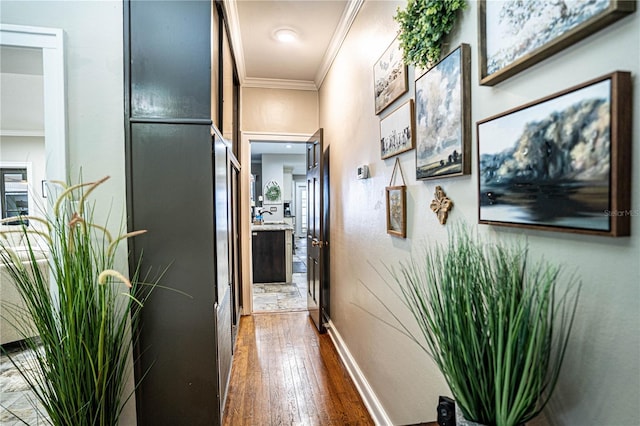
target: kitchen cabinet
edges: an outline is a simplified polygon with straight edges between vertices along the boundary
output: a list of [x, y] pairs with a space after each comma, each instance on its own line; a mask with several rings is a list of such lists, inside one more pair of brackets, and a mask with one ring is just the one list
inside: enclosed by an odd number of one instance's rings
[[275, 225], [270, 224], [258, 225], [252, 225], [252, 249], [253, 283], [283, 283], [292, 281], [292, 236], [293, 226], [284, 223]]

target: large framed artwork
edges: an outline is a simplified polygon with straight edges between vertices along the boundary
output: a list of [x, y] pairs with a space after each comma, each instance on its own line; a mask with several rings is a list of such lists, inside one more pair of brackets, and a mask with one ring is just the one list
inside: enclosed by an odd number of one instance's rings
[[413, 100], [409, 100], [380, 121], [380, 134], [381, 158], [385, 159], [399, 154], [405, 152], [414, 148], [414, 130], [413, 121], [414, 111]]
[[479, 223], [611, 236], [627, 236], [630, 231], [630, 169], [632, 106], [630, 73], [618, 71], [478, 122], [477, 127], [479, 182]]
[[554, 1], [536, 0], [518, 1], [514, 0], [500, 1], [479, 0], [479, 11], [480, 84], [492, 86], [545, 59], [614, 22], [635, 11], [636, 7], [636, 0], [568, 0]]
[[471, 118], [470, 97], [470, 48], [468, 44], [462, 44], [415, 81], [416, 151], [416, 179], [427, 179], [456, 176], [470, 173]]
[[375, 113], [378, 114], [402, 95], [408, 91], [408, 79], [407, 66], [404, 64], [402, 51], [397, 36], [392, 43], [385, 51], [378, 61], [375, 63], [373, 72], [374, 78], [375, 108]]

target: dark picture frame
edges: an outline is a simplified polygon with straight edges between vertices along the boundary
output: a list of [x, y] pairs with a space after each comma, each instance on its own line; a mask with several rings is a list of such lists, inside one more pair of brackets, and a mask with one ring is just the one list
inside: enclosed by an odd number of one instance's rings
[[400, 186], [389, 186], [385, 188], [386, 200], [386, 223], [387, 233], [391, 235], [397, 236], [402, 238], [406, 238], [406, 188], [405, 184]]
[[411, 99], [397, 108], [388, 115], [380, 120], [380, 140], [381, 158], [386, 159], [410, 150], [414, 149], [415, 145], [414, 130], [414, 103]]
[[374, 100], [375, 114], [377, 115], [390, 105], [401, 96], [408, 91], [408, 71], [403, 59], [403, 53], [400, 47], [399, 39], [396, 37], [390, 45], [376, 62], [373, 67], [374, 87]]
[[[636, 11], [636, 1], [620, 0], [605, 0], [561, 2], [524, 2], [525, 7], [512, 1], [497, 2], [480, 0], [478, 8], [480, 85], [492, 86], [555, 54], [629, 14]], [[530, 17], [527, 7], [536, 14]]]
[[471, 58], [470, 45], [462, 44], [455, 49], [416, 80], [415, 87], [416, 179], [423, 180], [471, 174], [471, 93], [470, 86]]
[[632, 85], [630, 72], [617, 71], [477, 122], [479, 207], [478, 212], [479, 223], [486, 224], [617, 237], [630, 235], [630, 177], [631, 173]]

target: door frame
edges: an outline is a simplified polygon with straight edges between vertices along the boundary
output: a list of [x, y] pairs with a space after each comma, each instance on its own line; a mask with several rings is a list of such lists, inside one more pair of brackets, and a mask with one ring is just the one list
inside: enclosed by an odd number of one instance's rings
[[249, 315], [253, 312], [252, 271], [252, 247], [250, 223], [251, 221], [251, 210], [249, 197], [250, 189], [251, 166], [250, 149], [251, 141], [266, 141], [275, 142], [286, 141], [299, 142], [304, 143], [314, 134], [258, 132], [242, 132], [241, 135], [240, 159], [241, 169], [241, 183], [240, 192], [241, 196], [240, 209], [240, 225], [241, 235], [243, 239], [241, 246], [242, 278], [242, 295], [243, 305], [241, 311], [241, 315]]
[[[44, 109], [44, 129], [46, 168], [45, 176], [47, 180], [59, 180], [66, 183], [68, 158], [66, 139], [66, 92], [64, 54], [64, 34], [62, 29], [8, 24], [2, 23], [0, 27], [0, 44], [5, 46], [35, 48], [41, 49], [43, 57], [43, 87]], [[14, 134], [7, 134], [8, 137]]]

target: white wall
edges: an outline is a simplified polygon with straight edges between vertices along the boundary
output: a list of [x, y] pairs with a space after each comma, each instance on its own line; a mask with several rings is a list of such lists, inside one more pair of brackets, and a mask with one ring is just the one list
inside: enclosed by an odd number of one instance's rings
[[124, 110], [123, 91], [123, 17], [122, 2], [114, 1], [87, 2], [83, 1], [2, 1], [1, 23], [61, 28], [64, 32], [67, 93], [68, 140], [69, 154], [69, 173], [72, 179], [77, 179], [81, 169], [84, 181], [111, 175], [110, 179], [101, 190], [94, 193], [101, 205], [113, 206], [111, 219], [118, 227], [125, 214], [124, 134], [123, 123]]
[[[109, 217], [110, 228], [117, 231], [126, 224], [125, 191], [123, 69], [123, 6], [121, 1], [2, 1], [1, 23], [59, 28], [64, 30], [68, 129], [69, 173], [72, 180], [77, 180], [81, 171], [84, 182], [108, 175], [112, 178], [92, 194], [100, 207], [96, 212], [96, 221], [103, 222]], [[135, 424], [135, 405], [132, 399], [121, 423], [128, 425]], [[126, 245], [120, 247], [117, 259], [121, 269], [127, 271]]]
[[[266, 210], [271, 212], [271, 215], [266, 214], [262, 217], [266, 221], [282, 221], [284, 216], [283, 213], [283, 200], [284, 178], [283, 162], [279, 155], [273, 154], [262, 154], [262, 183], [263, 205]], [[276, 182], [280, 186], [281, 196], [279, 200], [274, 202], [268, 200], [264, 195], [266, 191], [266, 186], [272, 182]]]
[[[360, 283], [365, 282], [387, 301], [405, 322], [411, 323], [412, 319], [389, 293], [370, 265], [394, 265], [422, 244], [446, 240], [447, 227], [440, 226], [429, 207], [436, 185], [441, 185], [454, 204], [449, 221], [463, 220], [474, 225], [477, 221], [477, 166], [475, 129], [472, 138], [472, 175], [424, 182], [415, 180], [415, 152], [399, 155], [408, 185], [408, 223], [406, 240], [386, 235], [384, 188], [388, 185], [395, 159], [380, 160], [379, 137], [379, 117], [374, 112], [372, 68], [375, 62], [394, 38], [398, 27], [391, 17], [404, 1], [366, 1], [355, 21], [320, 90], [320, 126], [325, 129], [325, 139], [331, 146], [331, 319], [395, 425], [435, 420], [438, 395], [450, 395], [444, 380], [432, 362], [409, 340], [375, 320], [356, 305], [378, 314], [384, 313]], [[543, 415], [531, 424], [570, 425], [637, 425], [640, 417], [640, 290], [640, 218], [637, 214], [632, 220], [632, 237], [610, 238], [537, 231], [520, 231], [477, 225], [480, 232], [498, 239], [511, 239], [525, 234], [534, 257], [544, 256], [580, 273], [583, 283], [578, 313], [563, 371], [554, 397]], [[634, 77], [634, 123], [640, 123], [640, 93], [637, 76], [640, 69], [640, 13], [636, 13], [494, 87], [480, 87], [478, 81], [477, 2], [471, 1], [462, 16], [461, 27], [451, 41], [451, 47], [465, 41], [472, 46], [472, 126], [479, 120], [616, 70], [630, 70]], [[632, 183], [640, 179], [640, 149], [633, 149]], [[359, 164], [369, 164], [372, 178], [357, 181], [355, 170]], [[640, 185], [632, 185], [633, 212], [640, 212]], [[413, 97], [413, 75], [410, 69], [410, 90], [395, 106]], [[640, 133], [635, 125], [632, 144], [640, 147]]]
[[241, 91], [241, 128], [243, 132], [275, 133], [286, 134], [311, 134], [318, 129], [318, 95], [317, 91], [257, 88], [249, 88], [243, 87]]

